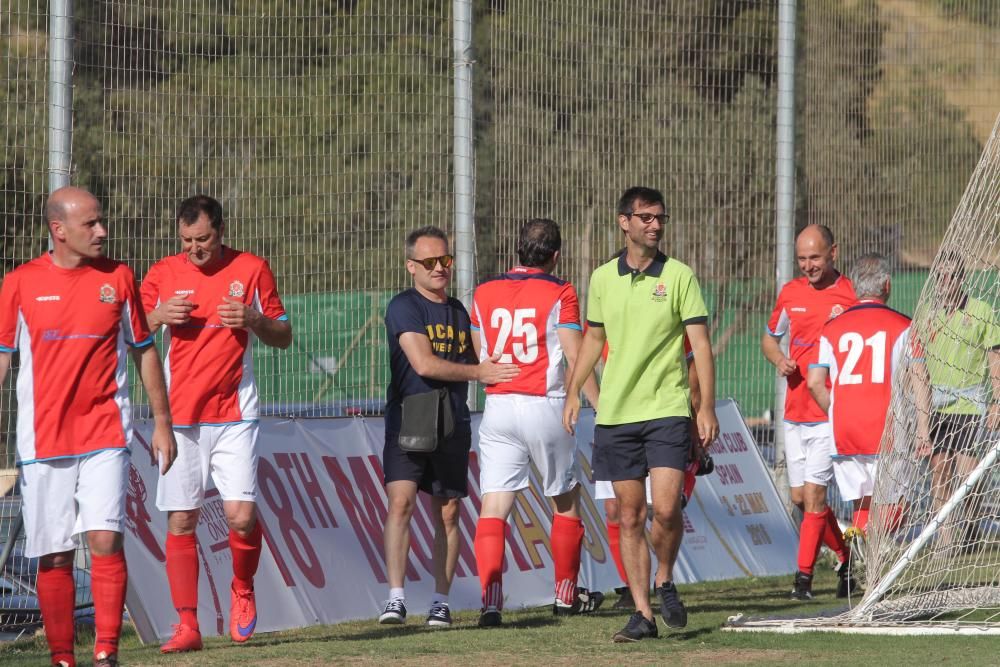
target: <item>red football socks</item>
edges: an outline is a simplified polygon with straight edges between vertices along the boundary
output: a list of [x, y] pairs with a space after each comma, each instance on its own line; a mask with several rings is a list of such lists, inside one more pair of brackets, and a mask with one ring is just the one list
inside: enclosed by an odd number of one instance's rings
[[40, 564], [37, 579], [37, 595], [42, 614], [45, 633], [53, 664], [57, 664], [61, 659], [71, 665], [75, 664], [74, 653], [74, 629], [75, 585], [72, 565], [61, 567], [46, 567]]
[[482, 590], [483, 608], [494, 607], [499, 611], [502, 607], [503, 600], [502, 587], [502, 576], [505, 547], [505, 537], [506, 521], [499, 518], [479, 518], [474, 543], [477, 566]]
[[828, 507], [822, 512], [805, 512], [801, 526], [798, 556], [798, 570], [806, 575], [812, 575], [816, 559], [821, 543], [823, 534], [827, 527], [827, 519], [826, 514], [830, 512]]
[[607, 521], [606, 525], [609, 541], [609, 549], [617, 569], [621, 582], [627, 585], [627, 578], [621, 556], [620, 547], [620, 524]]
[[581, 519], [573, 518], [558, 514], [553, 514], [551, 538], [551, 543], [555, 574], [555, 596], [565, 604], [573, 604], [576, 597], [576, 589], [580, 563], [580, 557], [582, 542], [584, 534], [584, 527]]
[[199, 567], [196, 536], [194, 534], [176, 535], [168, 533], [166, 540], [166, 571], [173, 603], [181, 623], [195, 630], [200, 629], [197, 616]]
[[236, 588], [244, 590], [253, 588], [253, 578], [257, 570], [261, 554], [262, 530], [259, 521], [255, 521], [254, 526], [249, 535], [245, 539], [231, 529], [228, 537], [233, 560], [233, 569]]
[[92, 555], [91, 572], [91, 582], [94, 607], [96, 638], [94, 652], [95, 656], [102, 654], [117, 654], [121, 630], [127, 583], [127, 570], [124, 552], [120, 551], [114, 554], [106, 556]]
[[866, 532], [869, 519], [869, 509], [859, 509], [853, 513], [852, 522], [854, 526], [863, 532]]
[[822, 542], [835, 553], [839, 561], [846, 562], [848, 551], [843, 538], [843, 534], [837, 521], [835, 514], [827, 506], [826, 511], [826, 526], [822, 538]]

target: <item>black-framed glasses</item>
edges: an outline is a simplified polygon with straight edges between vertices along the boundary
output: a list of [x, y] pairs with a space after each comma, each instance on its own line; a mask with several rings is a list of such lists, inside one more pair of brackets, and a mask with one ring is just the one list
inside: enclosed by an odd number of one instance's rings
[[441, 256], [429, 257], [421, 259], [411, 258], [412, 261], [422, 265], [426, 270], [430, 271], [434, 269], [439, 262], [443, 268], [450, 268], [454, 262], [454, 258], [451, 254], [446, 254]]
[[644, 224], [650, 224], [654, 219], [662, 225], [669, 219], [669, 214], [665, 213], [660, 214], [640, 213], [633, 213], [629, 213], [631, 217], [637, 217]]

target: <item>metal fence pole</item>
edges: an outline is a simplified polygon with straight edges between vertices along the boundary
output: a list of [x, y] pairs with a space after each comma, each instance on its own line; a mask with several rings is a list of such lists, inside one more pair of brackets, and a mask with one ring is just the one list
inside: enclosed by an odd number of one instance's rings
[[73, 88], [72, 80], [74, 63], [73, 54], [73, 9], [72, 0], [50, 0], [49, 34], [48, 139], [49, 144], [48, 157], [49, 192], [70, 184], [72, 158], [72, 122]]
[[[475, 279], [474, 180], [474, 143], [472, 77], [473, 56], [472, 49], [472, 30], [473, 16], [471, 0], [453, 0], [454, 109], [454, 154], [455, 228], [454, 241], [456, 261], [455, 267], [457, 297], [469, 308], [471, 303]], [[469, 403], [471, 410], [476, 408], [476, 385], [470, 382]]]
[[[795, 183], [795, 102], [796, 0], [779, 0], [778, 19], [778, 89], [776, 123], [776, 283], [778, 290], [792, 278], [794, 265]], [[783, 425], [785, 392], [787, 385], [785, 378], [778, 376], [775, 383], [775, 398], [772, 422], [775, 452], [774, 480], [787, 508], [791, 510], [784, 446], [784, 432]]]

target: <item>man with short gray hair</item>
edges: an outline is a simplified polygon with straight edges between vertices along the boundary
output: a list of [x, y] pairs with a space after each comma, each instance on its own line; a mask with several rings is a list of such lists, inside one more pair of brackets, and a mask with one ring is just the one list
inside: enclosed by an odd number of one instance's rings
[[[922, 409], [918, 410], [918, 452], [925, 456], [930, 453], [926, 370], [918, 347], [910, 336], [910, 318], [885, 306], [891, 291], [890, 264], [884, 256], [872, 253], [858, 258], [850, 274], [859, 302], [826, 324], [821, 331], [818, 362], [809, 366], [808, 387], [817, 404], [830, 417], [836, 450], [834, 457], [834, 475], [843, 499], [854, 503], [853, 525], [863, 532], [867, 528], [882, 435], [886, 424], [891, 397], [893, 376], [897, 365], [909, 361], [911, 385]], [[891, 493], [882, 518], [882, 524], [891, 527], [900, 519], [903, 498]]]

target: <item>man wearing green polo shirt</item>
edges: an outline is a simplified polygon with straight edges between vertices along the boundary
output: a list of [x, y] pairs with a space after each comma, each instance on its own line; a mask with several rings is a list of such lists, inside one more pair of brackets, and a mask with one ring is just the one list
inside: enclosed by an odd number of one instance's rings
[[[933, 447], [931, 458], [932, 490], [935, 509], [940, 508], [952, 494], [956, 485], [969, 475], [983, 454], [982, 427], [996, 432], [1000, 426], [1000, 345], [1000, 327], [990, 305], [967, 294], [963, 287], [965, 276], [964, 262], [957, 256], [943, 258], [938, 267], [938, 298], [934, 299], [924, 347], [926, 364], [932, 386], [932, 402], [931, 439]], [[945, 544], [952, 541], [952, 526], [947, 524], [938, 536]]]
[[625, 628], [614, 635], [615, 642], [631, 642], [658, 635], [649, 599], [650, 558], [645, 539], [646, 502], [645, 477], [650, 476], [653, 513], [652, 545], [665, 579], [655, 582], [665, 623], [674, 629], [686, 626], [687, 614], [672, 581], [672, 572], [683, 535], [680, 501], [685, 466], [691, 453], [689, 394], [683, 340], [686, 333], [693, 351], [702, 398], [696, 418], [701, 447], [707, 447], [719, 433], [714, 407], [714, 366], [707, 326], [707, 313], [696, 278], [689, 267], [659, 250], [667, 215], [662, 194], [652, 188], [632, 187], [625, 191], [618, 202], [618, 224], [625, 236], [626, 248], [617, 258], [597, 268], [590, 279], [587, 317], [588, 329], [570, 380], [563, 417], [566, 429], [572, 433], [580, 408], [579, 393], [608, 342], [610, 350], [602, 378], [601, 401], [596, 420], [593, 466], [595, 478], [612, 481], [620, 512], [620, 551], [636, 609]]

